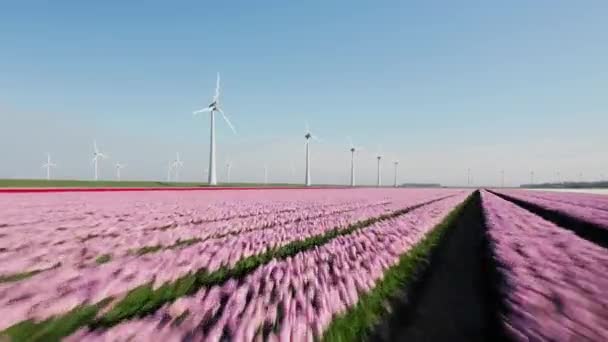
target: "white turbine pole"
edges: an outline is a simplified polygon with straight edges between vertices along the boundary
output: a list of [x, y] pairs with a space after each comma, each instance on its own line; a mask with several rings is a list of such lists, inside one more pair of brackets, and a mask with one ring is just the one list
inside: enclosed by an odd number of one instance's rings
[[381, 185], [381, 158], [382, 158], [379, 154], [377, 157], [377, 186], [380, 187]]
[[226, 165], [227, 169], [226, 168], [227, 176], [227, 183], [230, 183], [231, 167], [232, 166], [230, 161], [228, 161]]
[[215, 152], [216, 154], [215, 139], [215, 112], [212, 110], [210, 114], [210, 145], [209, 164], [208, 181], [209, 185], [217, 185], [216, 170], [216, 157]]
[[351, 169], [350, 186], [353, 187], [355, 186], [355, 148], [353, 147], [352, 146], [350, 150], [351, 152]]
[[175, 181], [178, 182], [179, 180], [179, 168], [182, 167], [183, 167], [183, 163], [180, 158], [179, 152], [176, 152], [176, 158], [174, 162], [172, 164], [172, 168], [174, 168], [175, 172]]
[[394, 161], [394, 187], [397, 187], [397, 170], [399, 162], [398, 161]]
[[210, 144], [208, 180], [209, 185], [217, 185], [216, 166], [216, 157], [215, 134], [215, 114], [216, 112], [220, 113], [225, 121], [234, 133], [236, 134], [236, 130], [220, 106], [219, 95], [220, 97], [220, 76], [218, 72], [217, 76], [215, 94], [213, 97], [212, 103], [207, 107], [192, 113], [195, 115], [201, 113], [210, 112]]
[[121, 172], [120, 174], [121, 169], [125, 167], [127, 165], [123, 165], [119, 163], [117, 163], [115, 164], [116, 172], [116, 177], [119, 182], [121, 179]]
[[534, 185], [534, 171], [531, 171], [530, 173], [531, 185]]
[[56, 164], [52, 163], [50, 153], [47, 153], [47, 163], [43, 164], [42, 167], [45, 168], [46, 168], [46, 176], [47, 180], [50, 180], [50, 168], [56, 166]]
[[307, 186], [311, 186], [310, 165], [310, 136], [308, 133], [306, 136], [306, 147], [305, 176], [305, 185]]

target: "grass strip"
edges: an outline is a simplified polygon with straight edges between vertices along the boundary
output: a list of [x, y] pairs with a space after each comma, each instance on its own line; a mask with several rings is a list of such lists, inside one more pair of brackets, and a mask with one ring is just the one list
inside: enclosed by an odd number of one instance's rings
[[64, 315], [50, 318], [40, 322], [36, 322], [29, 320], [19, 323], [8, 328], [0, 334], [0, 340], [2, 340], [2, 336], [6, 336], [12, 341], [27, 341], [44, 342], [59, 341], [64, 337], [72, 333], [96, 317], [98, 313], [102, 308], [110, 303], [112, 299], [108, 298], [95, 305], [89, 305], [77, 307]]
[[0, 276], [0, 283], [14, 282], [29, 278], [39, 273], [50, 270], [54, 269], [60, 266], [60, 262], [48, 268], [18, 273], [8, 275]]
[[434, 250], [439, 244], [445, 233], [453, 226], [455, 221], [460, 217], [466, 206], [472, 199], [471, 195], [462, 203], [454, 208], [439, 224], [411, 249], [402, 255], [398, 263], [387, 270], [382, 278], [371, 291], [361, 296], [356, 305], [348, 311], [334, 319], [324, 334], [323, 341], [356, 341], [365, 340], [371, 331], [391, 309], [386, 305], [404, 289], [410, 288], [420, 276], [430, 265], [430, 259]]
[[112, 255], [110, 254], [103, 254], [96, 258], [95, 262], [98, 264], [101, 264], [109, 262], [112, 258]]
[[[128, 251], [126, 255], [133, 255], [140, 256], [168, 249], [176, 249], [186, 247], [204, 241], [214, 239], [219, 239], [230, 236], [234, 236], [255, 231], [271, 229], [272, 228], [286, 223], [288, 222], [280, 222], [264, 226], [251, 229], [247, 229], [243, 230], [214, 235], [206, 238], [194, 238], [182, 240], [179, 239], [174, 243], [170, 245], [158, 245], [144, 246], [137, 249]], [[343, 210], [328, 214], [324, 214], [312, 216], [305, 218], [298, 218], [290, 223], [294, 223], [307, 220], [311, 220], [322, 217], [328, 217], [332, 215], [336, 215], [354, 211], [361, 209], [385, 205], [391, 202], [384, 202], [367, 206], [354, 208]]]
[[[12, 326], [0, 333], [8, 336], [13, 341], [39, 341], [37, 336], [45, 336], [47, 341], [58, 341], [62, 337], [68, 336], [81, 327], [87, 326], [92, 329], [109, 328], [126, 320], [145, 316], [153, 313], [164, 305], [186, 295], [192, 295], [202, 288], [220, 285], [233, 278], [240, 279], [258, 268], [274, 259], [283, 259], [322, 245], [340, 236], [347, 235], [380, 221], [391, 219], [432, 203], [443, 200], [454, 195], [450, 195], [423, 203], [357, 222], [343, 229], [337, 227], [324, 233], [301, 240], [294, 241], [278, 248], [270, 249], [264, 253], [239, 260], [233, 268], [221, 267], [217, 271], [209, 272], [203, 269], [193, 273], [189, 273], [173, 281], [167, 282], [154, 290], [151, 283], [142, 285], [131, 290], [107, 311], [97, 317], [102, 303], [82, 306], [65, 314], [39, 322], [28, 321], [19, 323]], [[49, 321], [56, 322], [49, 326]], [[92, 311], [96, 314], [89, 315]]]

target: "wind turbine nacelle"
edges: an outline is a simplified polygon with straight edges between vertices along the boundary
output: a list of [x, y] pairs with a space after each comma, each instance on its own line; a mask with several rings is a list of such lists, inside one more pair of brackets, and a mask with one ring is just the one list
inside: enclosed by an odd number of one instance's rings
[[305, 136], [306, 139], [309, 139], [313, 136], [309, 133], [307, 133]]

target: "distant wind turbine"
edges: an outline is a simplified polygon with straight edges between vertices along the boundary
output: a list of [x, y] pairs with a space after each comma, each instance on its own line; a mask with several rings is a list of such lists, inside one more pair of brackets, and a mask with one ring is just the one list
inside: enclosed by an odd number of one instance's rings
[[313, 135], [307, 122], [306, 125], [306, 132], [305, 136], [306, 140], [305, 144], [306, 150], [306, 161], [305, 186], [311, 186], [310, 165], [310, 139], [317, 140], [315, 141], [320, 141], [320, 140], [317, 136]]
[[530, 174], [530, 184], [533, 185], [534, 185], [534, 171], [531, 171]]
[[264, 184], [268, 184], [268, 168], [266, 164], [264, 164]]
[[397, 187], [397, 170], [399, 162], [400, 161], [396, 160], [392, 163], [394, 163], [394, 187]]
[[183, 167], [183, 163], [180, 158], [179, 152], [176, 152], [176, 158], [173, 162], [172, 165], [172, 169], [173, 167], [175, 174], [174, 172], [175, 177], [174, 181], [178, 182], [179, 180], [179, 168]]
[[501, 187], [503, 187], [504, 189], [505, 173], [504, 169], [502, 170], [501, 171]]
[[226, 177], [227, 183], [230, 183], [231, 181], [231, 173], [232, 163], [229, 158], [226, 163]]
[[56, 167], [57, 165], [51, 162], [51, 158], [50, 153], [47, 153], [47, 162], [41, 166], [43, 167], [41, 168], [46, 168], [47, 180], [50, 180], [50, 168], [52, 167]]
[[377, 186], [380, 187], [382, 183], [381, 182], [381, 161], [382, 157], [381, 146], [379, 146], [377, 156], [376, 155], [377, 161]]
[[236, 134], [236, 130], [220, 106], [219, 96], [220, 98], [220, 75], [218, 71], [217, 76], [215, 93], [211, 103], [205, 108], [193, 112], [193, 116], [202, 113], [210, 112], [210, 142], [209, 165], [208, 179], [209, 185], [217, 185], [216, 168], [216, 160], [215, 137], [215, 112], [219, 112], [234, 134]]
[[174, 163], [173, 162], [169, 162], [168, 164], [167, 173], [167, 182], [170, 182], [171, 180], [171, 171], [172, 171], [174, 167]]
[[353, 187], [356, 185], [355, 176], [355, 153], [358, 151], [364, 150], [362, 149], [364, 148], [355, 146], [353, 142], [349, 136], [348, 138], [350, 146], [351, 158], [351, 163], [350, 186]]
[[94, 165], [94, 178], [97, 182], [98, 178], [98, 165], [99, 159], [107, 159], [108, 157], [107, 155], [99, 151], [95, 139], [94, 141], [94, 152], [92, 162]]
[[116, 179], [120, 181], [121, 179], [121, 169], [125, 168], [126, 166], [126, 164], [115, 163], [116, 175]]

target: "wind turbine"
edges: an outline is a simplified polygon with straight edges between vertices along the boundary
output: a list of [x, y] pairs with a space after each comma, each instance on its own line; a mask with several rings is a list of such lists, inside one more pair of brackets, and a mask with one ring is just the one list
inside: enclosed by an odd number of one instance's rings
[[396, 189], [397, 185], [397, 170], [399, 162], [400, 161], [396, 160], [392, 163], [394, 163], [394, 186]]
[[530, 180], [531, 180], [530, 184], [533, 185], [534, 185], [534, 171], [531, 171], [530, 174]]
[[379, 146], [377, 156], [376, 155], [377, 161], [377, 186], [380, 187], [381, 185], [381, 161], [382, 157], [381, 146]]
[[120, 171], [122, 168], [126, 167], [126, 164], [121, 164], [117, 162], [115, 165], [116, 172], [116, 176], [117, 180], [121, 181], [121, 175]]
[[307, 122], [306, 125], [306, 132], [305, 136], [304, 136], [306, 140], [305, 144], [306, 150], [306, 165], [305, 182], [305, 186], [311, 186], [310, 167], [310, 139], [317, 140], [315, 141], [320, 141], [320, 140], [317, 136], [313, 135]]
[[99, 151], [95, 139], [94, 141], [94, 152], [92, 162], [94, 165], [94, 178], [97, 182], [98, 178], [98, 163], [99, 159], [107, 159], [108, 157], [107, 155]]
[[167, 182], [170, 182], [171, 180], [171, 171], [172, 171], [174, 167], [174, 163], [173, 162], [169, 162], [168, 164], [167, 177]]
[[356, 183], [355, 180], [355, 154], [358, 150], [359, 151], [364, 149], [361, 147], [356, 147], [353, 143], [350, 137], [348, 137], [349, 142], [350, 146], [351, 158], [351, 165], [350, 186], [354, 187]]
[[41, 166], [43, 167], [41, 168], [46, 168], [47, 174], [47, 180], [50, 180], [50, 168], [52, 167], [56, 167], [57, 165], [51, 162], [51, 158], [50, 153], [47, 153], [47, 162]]
[[226, 163], [226, 175], [227, 183], [230, 183], [231, 170], [232, 164], [229, 158]]
[[220, 98], [220, 75], [218, 71], [217, 76], [215, 93], [210, 104], [205, 108], [193, 112], [193, 116], [202, 113], [210, 112], [210, 143], [209, 164], [208, 181], [209, 185], [217, 185], [216, 169], [215, 128], [215, 112], [219, 112], [234, 134], [236, 134], [236, 130], [220, 106], [219, 96]]
[[175, 171], [175, 180], [176, 182], [179, 181], [179, 168], [182, 167], [183, 167], [183, 163], [180, 159], [180, 157], [179, 152], [176, 152], [176, 159], [173, 161], [172, 166], [172, 167]]

